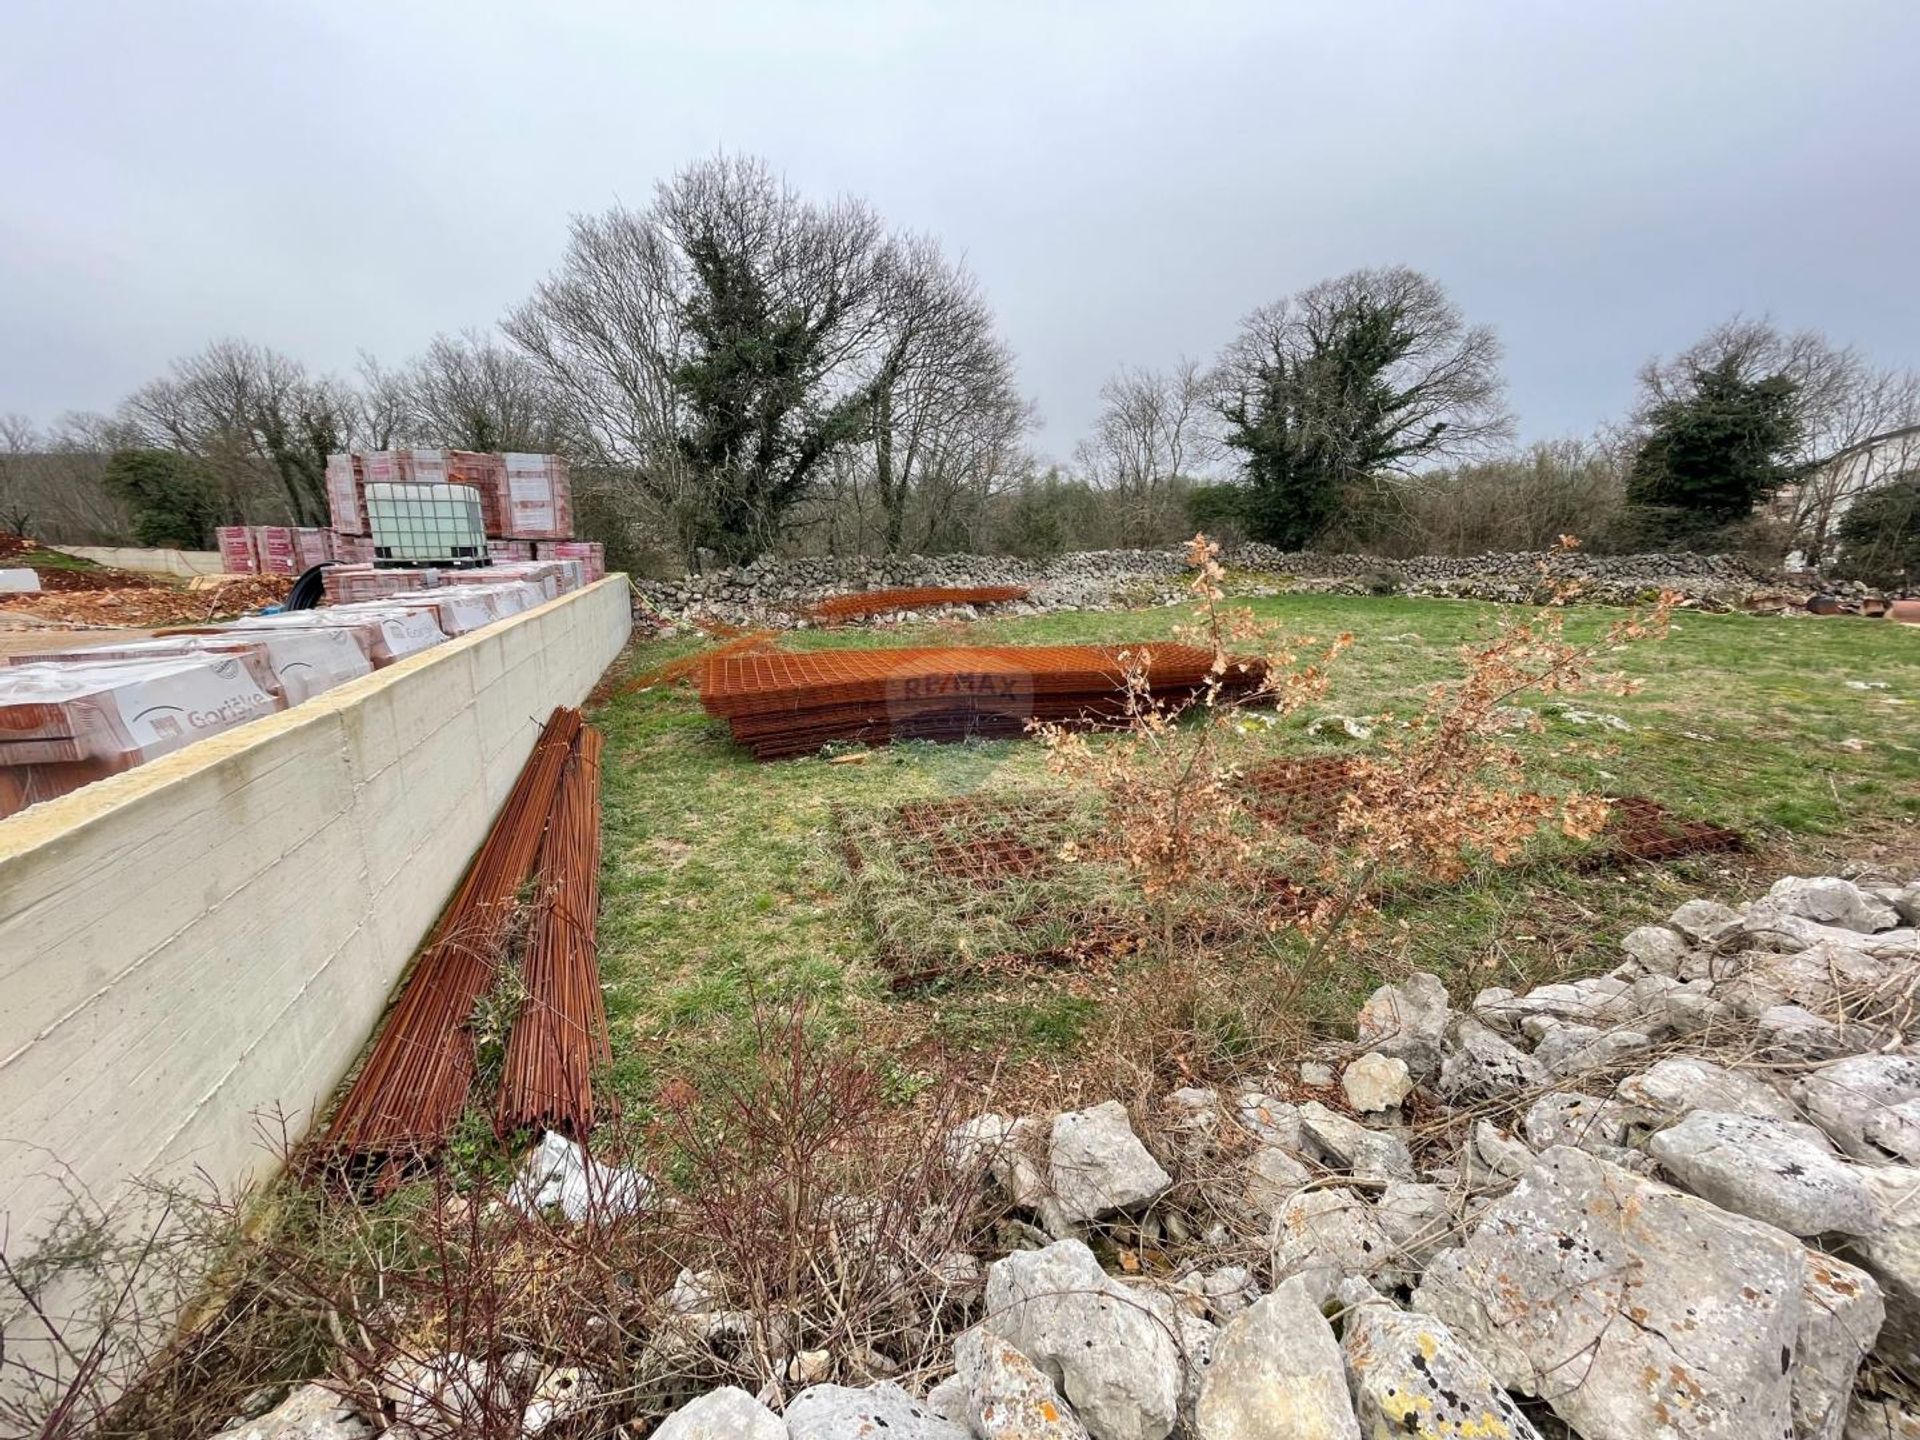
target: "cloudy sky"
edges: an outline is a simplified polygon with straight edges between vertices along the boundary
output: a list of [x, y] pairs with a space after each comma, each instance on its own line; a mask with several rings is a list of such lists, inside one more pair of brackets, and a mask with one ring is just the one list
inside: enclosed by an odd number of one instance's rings
[[1214, 353], [1245, 310], [1353, 266], [1405, 262], [1437, 276], [1473, 319], [1496, 327], [1525, 438], [1587, 431], [1628, 403], [1635, 366], [1737, 311], [1823, 329], [1889, 364], [1920, 365], [1920, 5], [1910, 0], [1579, 0], [1268, 0], [1264, 3], [873, 3], [699, 4], [233, 0], [3, 0], [0, 15], [0, 406], [44, 421], [65, 408], [106, 408], [177, 355], [225, 334], [267, 342], [321, 369], [350, 370], [361, 351], [402, 361], [438, 332], [491, 323], [558, 261], [570, 213], [645, 202], [656, 179], [718, 148], [762, 154], [804, 192], [863, 195], [895, 224], [936, 233], [987, 284], [1044, 419], [1040, 447], [1063, 456], [1094, 414], [1101, 380], [1117, 366]]

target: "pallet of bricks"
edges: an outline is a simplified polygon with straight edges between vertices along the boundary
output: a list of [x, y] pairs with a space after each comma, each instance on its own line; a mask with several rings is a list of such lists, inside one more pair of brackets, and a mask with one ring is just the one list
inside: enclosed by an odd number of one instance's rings
[[420, 484], [449, 483], [473, 486], [480, 494], [482, 520], [493, 562], [579, 561], [582, 580], [589, 584], [605, 576], [604, 553], [601, 543], [575, 539], [570, 476], [566, 461], [558, 456], [518, 452], [491, 453], [433, 449], [336, 454], [329, 459], [326, 478], [336, 560], [366, 566], [376, 560], [365, 498], [368, 483]]
[[316, 565], [336, 559], [333, 532], [324, 528], [256, 525], [217, 527], [216, 535], [223, 571], [232, 574], [262, 573], [295, 576]]

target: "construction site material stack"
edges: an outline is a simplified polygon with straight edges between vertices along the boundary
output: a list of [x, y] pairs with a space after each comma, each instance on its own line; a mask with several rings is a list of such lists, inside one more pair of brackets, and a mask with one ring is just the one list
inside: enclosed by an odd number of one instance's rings
[[832, 743], [884, 744], [901, 738], [945, 741], [1022, 736], [1035, 721], [1086, 728], [1125, 723], [1134, 704], [1179, 705], [1192, 701], [1212, 682], [1232, 697], [1256, 691], [1264, 676], [1256, 664], [1233, 665], [1214, 682], [1212, 652], [1191, 645], [1168, 644], [909, 648], [709, 655], [701, 666], [699, 688], [704, 709], [728, 722], [735, 740], [762, 761], [811, 754]]

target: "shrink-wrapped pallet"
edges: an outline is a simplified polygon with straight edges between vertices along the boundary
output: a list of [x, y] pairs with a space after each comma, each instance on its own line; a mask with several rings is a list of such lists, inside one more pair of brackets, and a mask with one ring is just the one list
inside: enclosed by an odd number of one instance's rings
[[203, 655], [114, 662], [25, 664], [0, 669], [0, 764], [29, 765], [91, 761], [127, 768], [283, 708], [241, 656]]
[[216, 526], [216, 539], [223, 572], [230, 574], [256, 573], [260, 568], [252, 528], [245, 526]]

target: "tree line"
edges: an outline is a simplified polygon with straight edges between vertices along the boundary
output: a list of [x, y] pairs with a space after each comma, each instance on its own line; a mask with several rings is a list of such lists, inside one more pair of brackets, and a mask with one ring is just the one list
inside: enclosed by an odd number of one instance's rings
[[407, 446], [556, 451], [574, 462], [578, 522], [627, 567], [650, 571], [741, 562], [769, 552], [1052, 551], [1168, 542], [1199, 527], [1292, 548], [1361, 548], [1384, 554], [1533, 548], [1569, 531], [1605, 548], [1735, 548], [1852, 563], [1887, 580], [1920, 568], [1915, 512], [1920, 382], [1816, 335], [1737, 318], [1642, 372], [1634, 411], [1597, 435], [1515, 450], [1497, 336], [1468, 320], [1436, 281], [1404, 266], [1354, 271], [1252, 311], [1214, 359], [1118, 370], [1102, 388], [1100, 416], [1066, 463], [1043, 463], [1029, 445], [1036, 418], [980, 283], [933, 239], [892, 229], [862, 200], [810, 200], [751, 157], [702, 160], [659, 185], [647, 206], [576, 217], [558, 267], [491, 331], [441, 337], [396, 369], [365, 357], [352, 378], [314, 374], [295, 359], [242, 340], [219, 340], [133, 393], [110, 415], [68, 416], [44, 434], [16, 418], [0, 423], [0, 526], [76, 541], [124, 531], [145, 542], [202, 546], [220, 522], [326, 523], [324, 458], [337, 449]]

